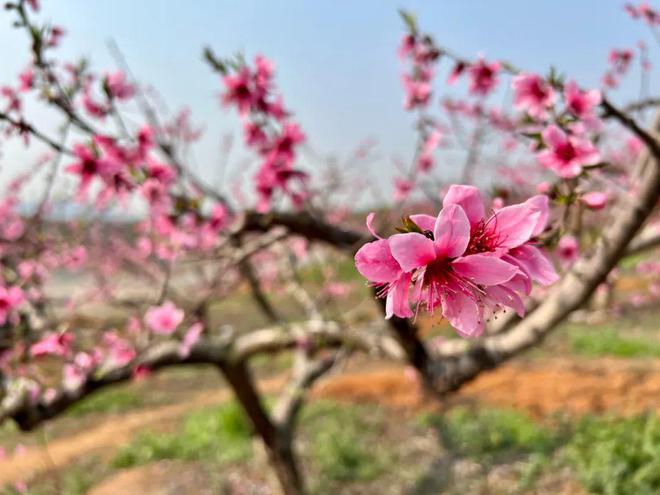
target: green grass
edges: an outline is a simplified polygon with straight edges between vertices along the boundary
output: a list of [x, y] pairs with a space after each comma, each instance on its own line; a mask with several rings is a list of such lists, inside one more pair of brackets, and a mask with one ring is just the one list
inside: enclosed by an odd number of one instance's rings
[[135, 391], [124, 388], [110, 388], [93, 394], [82, 401], [73, 405], [67, 412], [68, 415], [78, 417], [93, 413], [116, 413], [138, 408], [144, 406], [144, 400], [142, 396]]
[[381, 436], [384, 419], [380, 410], [368, 409], [363, 407], [346, 405], [324, 401], [310, 405], [303, 414], [303, 422], [311, 437], [312, 457], [320, 472], [319, 490], [332, 492], [332, 487], [338, 482], [346, 483], [370, 481], [377, 478], [388, 468], [389, 456], [385, 449], [377, 448], [376, 444]]
[[623, 337], [614, 328], [604, 328], [596, 333], [592, 331], [586, 332], [571, 332], [570, 337], [571, 350], [577, 354], [590, 357], [607, 356], [626, 358], [649, 357], [660, 357], [660, 343], [656, 341], [646, 340], [639, 338]]
[[125, 468], [148, 463], [157, 460], [167, 459], [200, 460], [222, 464], [244, 460], [251, 456], [251, 429], [238, 405], [232, 402], [217, 408], [200, 410], [187, 416], [181, 429], [173, 433], [164, 433], [146, 432], [118, 452], [111, 463], [114, 467]]
[[97, 456], [88, 456], [78, 463], [54, 473], [34, 486], [30, 486], [26, 492], [20, 492], [11, 486], [7, 487], [0, 491], [1, 495], [59, 495], [63, 494], [70, 495], [85, 495], [90, 489], [93, 486], [107, 474], [109, 470], [105, 463]]
[[574, 468], [585, 487], [590, 493], [606, 495], [648, 495], [660, 493], [660, 420], [654, 415], [644, 415], [628, 419], [586, 418], [580, 422], [573, 437], [566, 450], [566, 456], [569, 463]]
[[539, 424], [523, 413], [511, 410], [495, 409], [474, 409], [460, 406], [443, 415], [431, 415], [423, 418], [423, 422], [433, 427], [438, 431], [441, 441], [446, 448], [462, 457], [467, 457], [483, 462], [491, 463], [531, 454], [549, 454], [557, 447], [559, 440], [557, 432]]

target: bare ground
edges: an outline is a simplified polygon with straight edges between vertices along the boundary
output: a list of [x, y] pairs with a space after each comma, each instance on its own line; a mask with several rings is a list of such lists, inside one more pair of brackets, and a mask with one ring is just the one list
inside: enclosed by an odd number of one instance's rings
[[[507, 365], [481, 376], [462, 390], [447, 403], [448, 407], [457, 403], [482, 403], [488, 405], [521, 409], [539, 417], [544, 417], [559, 413], [579, 416], [589, 413], [611, 412], [625, 415], [649, 410], [660, 411], [660, 360], [643, 360], [631, 361], [608, 359], [599, 359], [578, 363], [573, 360], [556, 358]], [[46, 448], [42, 446], [29, 446], [25, 452], [4, 458], [0, 472], [0, 486], [37, 475], [71, 463], [77, 459], [93, 454], [110, 455], [140, 431], [173, 423], [190, 411], [220, 403], [231, 397], [228, 389], [198, 391], [188, 399], [179, 403], [115, 415], [106, 415], [82, 432], [51, 441]], [[313, 392], [313, 396], [351, 402], [370, 402], [413, 411], [437, 407], [422, 396], [413, 378], [400, 367], [392, 366], [365, 371], [349, 370], [325, 380]], [[285, 377], [276, 377], [261, 382], [262, 390], [272, 393], [283, 385]], [[138, 482], [131, 478], [127, 483]], [[120, 477], [132, 477], [128, 473]]]

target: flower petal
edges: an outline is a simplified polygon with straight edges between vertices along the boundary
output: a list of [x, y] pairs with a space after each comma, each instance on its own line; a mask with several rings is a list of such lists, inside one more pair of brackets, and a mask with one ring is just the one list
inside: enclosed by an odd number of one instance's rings
[[509, 307], [515, 310], [518, 315], [522, 318], [525, 313], [525, 307], [523, 301], [514, 291], [503, 285], [499, 285], [497, 286], [491, 286], [486, 289], [486, 294], [487, 298], [500, 305]]
[[448, 292], [442, 295], [442, 313], [461, 336], [468, 338], [473, 338], [477, 337], [483, 333], [484, 327], [482, 315], [482, 310], [472, 298], [458, 290], [457, 292]]
[[422, 214], [416, 214], [414, 215], [410, 215], [410, 219], [423, 231], [433, 231], [436, 220], [436, 218], [430, 215]]
[[458, 205], [453, 204], [444, 208], [438, 215], [434, 228], [434, 243], [438, 256], [453, 258], [460, 256], [464, 253], [469, 243], [470, 237], [470, 223], [462, 207]]
[[550, 285], [556, 282], [559, 278], [553, 265], [539, 248], [528, 245], [523, 245], [510, 252], [510, 255], [518, 261], [535, 281], [543, 285]]
[[375, 212], [370, 212], [367, 216], [366, 221], [366, 225], [369, 231], [375, 238], [380, 239], [382, 238], [376, 233], [376, 232], [373, 226], [373, 224], [375, 217]]
[[563, 144], [567, 139], [566, 135], [560, 128], [555, 125], [551, 125], [542, 131], [542, 137], [546, 145], [555, 148]]
[[536, 228], [542, 213], [538, 208], [531, 208], [525, 204], [517, 204], [519, 205], [507, 206], [497, 211], [488, 221], [488, 228], [496, 237], [498, 247], [509, 248], [514, 248], [528, 241], [532, 236]]
[[402, 273], [398, 279], [391, 285], [386, 298], [386, 318], [389, 319], [394, 315], [400, 318], [405, 318], [412, 317], [413, 313], [410, 307], [408, 296], [412, 274], [410, 273]]
[[407, 272], [426, 265], [434, 261], [436, 257], [433, 242], [432, 240], [419, 233], [406, 233], [404, 234], [397, 234], [390, 237], [389, 241], [392, 254], [403, 270]]
[[461, 206], [471, 224], [477, 223], [485, 217], [485, 211], [483, 201], [479, 189], [473, 186], [461, 185], [451, 185], [443, 200], [443, 208], [453, 204]]
[[378, 240], [367, 243], [360, 248], [355, 256], [356, 268], [367, 280], [377, 283], [386, 283], [394, 281], [402, 270], [399, 265], [392, 255], [389, 244], [387, 240]]
[[533, 231], [532, 236], [537, 236], [545, 230], [549, 216], [549, 197], [543, 194], [539, 194], [529, 199], [523, 204], [530, 208], [539, 211], [539, 216]]
[[467, 279], [476, 284], [489, 286], [503, 283], [509, 280], [518, 272], [518, 268], [496, 257], [485, 254], [474, 254], [454, 260], [451, 264], [454, 271], [459, 275]]

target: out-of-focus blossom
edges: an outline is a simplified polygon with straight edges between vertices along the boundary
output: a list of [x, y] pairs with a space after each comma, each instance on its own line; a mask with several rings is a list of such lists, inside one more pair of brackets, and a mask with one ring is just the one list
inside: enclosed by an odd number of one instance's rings
[[526, 73], [522, 73], [513, 78], [512, 85], [514, 92], [514, 108], [525, 111], [532, 117], [536, 119], [545, 119], [548, 114], [548, 109], [554, 105], [555, 97], [554, 91], [550, 85], [537, 74]]
[[547, 168], [553, 171], [561, 178], [571, 178], [576, 177], [581, 174], [584, 166], [597, 164], [600, 160], [600, 154], [589, 140], [575, 135], [568, 135], [557, 126], [551, 125], [545, 129], [542, 133], [543, 140], [548, 148], [541, 151], [537, 154], [537, 158], [540, 163]]
[[178, 308], [170, 301], [167, 301], [160, 306], [154, 306], [148, 309], [144, 318], [145, 323], [154, 333], [164, 335], [171, 335], [183, 321], [185, 314], [183, 310]]

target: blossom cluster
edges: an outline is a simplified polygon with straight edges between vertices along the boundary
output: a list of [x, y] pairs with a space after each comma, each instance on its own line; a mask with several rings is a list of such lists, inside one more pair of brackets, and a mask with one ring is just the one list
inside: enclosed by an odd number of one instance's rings
[[245, 144], [257, 152], [261, 159], [261, 163], [255, 177], [256, 190], [258, 197], [257, 210], [264, 212], [269, 210], [276, 192], [280, 191], [290, 198], [294, 205], [300, 207], [307, 198], [307, 174], [294, 167], [298, 153], [298, 148], [305, 140], [305, 136], [298, 124], [292, 121], [290, 113], [285, 109], [281, 95], [277, 95], [273, 79], [274, 69], [273, 63], [258, 54], [254, 60], [254, 67], [243, 64], [232, 73], [224, 76], [223, 81], [225, 88], [222, 98], [223, 104], [234, 106], [239, 112], [242, 119]]
[[444, 197], [443, 206], [437, 217], [423, 214], [412, 215], [405, 220], [403, 232], [381, 239], [372, 229], [373, 213], [367, 220], [368, 227], [377, 240], [366, 244], [356, 253], [355, 260], [358, 271], [377, 288], [379, 296], [386, 298], [386, 317], [411, 317], [422, 307], [429, 312], [439, 311], [463, 337], [477, 337], [484, 331], [485, 310], [496, 311], [503, 307], [513, 308], [521, 317], [525, 311], [523, 298], [531, 293], [533, 280], [545, 286], [554, 283], [559, 275], [535, 241], [546, 227], [549, 213], [547, 196], [537, 195], [520, 204], [503, 207], [487, 217], [480, 191], [472, 186], [452, 185]]
[[403, 37], [399, 49], [399, 57], [405, 62], [409, 63], [409, 70], [402, 75], [402, 82], [405, 92], [404, 107], [408, 110], [423, 109], [429, 105], [432, 93], [432, 81], [434, 73], [434, 67], [441, 54], [430, 36], [421, 36], [416, 31], [412, 31]]

